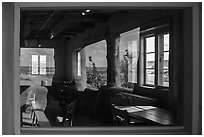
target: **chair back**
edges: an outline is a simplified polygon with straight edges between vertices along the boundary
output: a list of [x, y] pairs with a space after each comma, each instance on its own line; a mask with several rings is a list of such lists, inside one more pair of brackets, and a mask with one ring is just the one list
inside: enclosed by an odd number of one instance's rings
[[75, 100], [69, 104], [67, 104], [66, 109], [66, 113], [64, 117], [63, 116], [63, 121], [62, 121], [64, 126], [72, 126], [73, 124], [74, 115], [76, 107], [76, 100]]
[[115, 126], [118, 126], [117, 120], [115, 112], [115, 104], [111, 104], [111, 111], [112, 117], [112, 121]]
[[119, 126], [128, 126], [129, 124], [129, 120], [130, 122], [129, 117], [127, 110], [122, 110], [115, 108], [114, 109], [115, 117], [116, 121], [115, 119], [116, 123], [116, 125]]

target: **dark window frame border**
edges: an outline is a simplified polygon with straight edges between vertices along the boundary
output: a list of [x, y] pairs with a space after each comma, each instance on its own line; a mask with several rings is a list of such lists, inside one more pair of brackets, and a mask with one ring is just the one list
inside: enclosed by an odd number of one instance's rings
[[[108, 130], [104, 129], [100, 129], [98, 133], [97, 133], [97, 129], [95, 130], [89, 128], [85, 128], [80, 130], [72, 129], [60, 129], [51, 130], [45, 129], [40, 129], [26, 130], [29, 132], [24, 131], [25, 134], [46, 134], [57, 133], [56, 131], [61, 134], [77, 134], [83, 133], [92, 134], [107, 134], [107, 133], [111, 134], [116, 132], [119, 134], [125, 133], [134, 134], [183, 134], [197, 134], [198, 132], [197, 127], [198, 129], [198, 115], [199, 109], [196, 107], [200, 104], [198, 98], [200, 93], [199, 92], [202, 86], [199, 83], [201, 79], [200, 72], [201, 74], [201, 67], [199, 64], [200, 61], [199, 54], [201, 54], [201, 33], [200, 29], [201, 25], [201, 18], [200, 14], [202, 3], [191, 2], [185, 3], [181, 2], [165, 3], [144, 3], [140, 2], [135, 4], [131, 3], [123, 3], [127, 7], [157, 7], [166, 8], [164, 7], [173, 8], [179, 8], [184, 10], [184, 17], [187, 21], [190, 18], [193, 22], [184, 26], [185, 29], [189, 29], [186, 31], [192, 31], [192, 35], [186, 35], [184, 32], [184, 38], [189, 37], [191, 39], [186, 42], [187, 48], [184, 53], [184, 60], [189, 58], [185, 55], [190, 52], [190, 56], [192, 57], [192, 62], [188, 63], [184, 62], [184, 66], [192, 66], [183, 73], [186, 74], [189, 70], [192, 75], [192, 80], [185, 79], [184, 83], [187, 87], [184, 88], [185, 92], [184, 99], [184, 105], [190, 104], [190, 107], [185, 107], [184, 112], [184, 119], [188, 120], [184, 123], [184, 127], [176, 127], [172, 128], [170, 127], [162, 128], [140, 129], [141, 128], [135, 129], [130, 129], [120, 128], [116, 130], [111, 128]], [[22, 8], [30, 8], [43, 7], [52, 8], [54, 7], [63, 8], [64, 6], [73, 7], [77, 5], [77, 3], [34, 3], [30, 3], [12, 3], [11, 6], [13, 6], [14, 12], [14, 24], [13, 28], [14, 32], [12, 36], [13, 45], [14, 49], [13, 48], [14, 54], [13, 52], [14, 60], [14, 68], [17, 72], [14, 72], [14, 80], [16, 80], [10, 88], [14, 97], [14, 101], [10, 105], [13, 109], [12, 119], [14, 120], [13, 124], [10, 128], [8, 132], [12, 134], [20, 134], [20, 112], [17, 108], [19, 107], [19, 97], [18, 92], [12, 92], [15, 91], [19, 91], [18, 76], [19, 68], [19, 64], [17, 60], [18, 60], [19, 38], [20, 10]], [[82, 3], [80, 7], [95, 6], [99, 6], [100, 3]], [[106, 3], [106, 5], [110, 7], [116, 6], [120, 7], [121, 3]], [[191, 47], [192, 45], [194, 50], [190, 51], [186, 50]], [[190, 17], [186, 16], [189, 12], [192, 16]], [[188, 110], [192, 112], [192, 114], [187, 114]], [[194, 96], [191, 96], [191, 91], [195, 91], [193, 93]], [[8, 125], [3, 125], [5, 130]], [[187, 44], [191, 40], [192, 44]], [[192, 85], [188, 85], [188, 83], [192, 83]], [[6, 45], [3, 43], [3, 47]], [[5, 93], [5, 91], [2, 92]]]

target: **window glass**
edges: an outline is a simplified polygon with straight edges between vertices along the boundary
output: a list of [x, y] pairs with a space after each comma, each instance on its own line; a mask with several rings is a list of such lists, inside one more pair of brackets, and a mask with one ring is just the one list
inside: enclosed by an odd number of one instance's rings
[[169, 34], [165, 34], [164, 37], [164, 58], [163, 67], [163, 71], [162, 76], [163, 74], [162, 78], [163, 76], [163, 86], [168, 87], [169, 87]]
[[155, 69], [154, 71], [155, 65], [155, 36], [151, 37], [149, 37], [145, 38], [145, 46], [146, 50], [145, 55], [146, 56], [145, 65], [147, 67], [143, 68], [145, 69], [145, 84], [152, 85], [154, 85], [155, 75]]
[[20, 57], [20, 85], [40, 85], [51, 86], [52, 83], [52, 79], [54, 75], [55, 71], [54, 51], [54, 49], [52, 48], [21, 48]]
[[155, 66], [155, 53], [150, 53], [152, 54], [146, 54], [146, 68], [154, 68]]
[[164, 51], [169, 51], [169, 34], [165, 34], [164, 37]]
[[120, 57], [120, 72], [121, 86], [127, 88], [132, 88], [134, 87], [134, 83], [137, 83], [137, 66], [139, 54], [139, 50], [140, 32], [140, 28], [137, 28], [132, 30], [121, 34], [120, 37], [120, 45], [119, 49]]
[[153, 85], [154, 85], [155, 74], [155, 70], [153, 69], [146, 69], [146, 84]]
[[107, 62], [106, 58], [107, 52], [107, 48], [106, 41], [104, 40], [101, 41], [90, 45], [89, 44], [86, 48], [85, 46], [86, 62], [86, 70], [87, 84], [87, 88], [93, 89], [97, 89], [102, 86], [105, 85], [106, 85], [107, 81], [107, 71], [106, 73], [107, 67]]
[[40, 74], [42, 75], [46, 75], [46, 55], [40, 55]]
[[77, 54], [77, 65], [78, 63], [77, 68], [77, 75], [80, 76], [81, 76], [81, 53], [79, 51]]
[[38, 74], [38, 55], [32, 55], [32, 74]]
[[150, 38], [146, 38], [146, 53], [153, 52], [155, 52], [155, 37], [148, 37]]

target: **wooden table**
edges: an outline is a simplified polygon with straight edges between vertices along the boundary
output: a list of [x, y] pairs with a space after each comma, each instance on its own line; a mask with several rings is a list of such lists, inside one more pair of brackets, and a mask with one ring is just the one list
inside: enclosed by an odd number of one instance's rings
[[173, 114], [173, 113], [168, 110], [152, 106], [114, 106], [118, 109], [123, 110], [127, 110], [129, 115], [130, 116], [134, 118], [134, 117], [136, 118], [140, 117], [150, 121], [152, 121], [161, 125], [167, 125], [165, 126], [170, 125], [168, 126], [173, 125], [175, 125], [176, 124], [174, 115]]

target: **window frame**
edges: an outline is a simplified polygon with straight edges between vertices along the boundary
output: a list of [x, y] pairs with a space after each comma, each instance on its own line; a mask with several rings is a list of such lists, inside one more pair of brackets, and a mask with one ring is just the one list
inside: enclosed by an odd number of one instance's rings
[[[151, 27], [143, 29], [140, 34], [140, 46], [143, 46], [143, 48], [140, 48], [144, 51], [140, 51], [144, 54], [141, 56], [142, 60], [142, 70], [140, 70], [140, 74], [141, 72], [143, 77], [141, 83], [142, 83], [141, 86], [147, 88], [151, 88], [156, 89], [158, 87], [168, 90], [169, 90], [170, 86], [170, 83], [168, 87], [167, 86], [159, 85], [159, 77], [161, 74], [159, 72], [159, 64], [160, 66], [159, 60], [159, 56], [161, 52], [165, 53], [163, 52], [165, 51], [159, 51], [159, 44], [160, 46], [159, 40], [159, 36], [162, 35], [169, 34], [169, 36], [171, 35], [170, 28], [169, 29], [170, 23], [171, 22], [164, 22], [166, 23], [157, 24], [152, 27], [155, 29], [151, 29]], [[147, 84], [146, 81], [146, 69], [147, 71], [146, 64], [146, 55], [150, 53], [150, 54], [153, 53], [155, 54], [155, 58], [154, 77], [154, 84]], [[150, 38], [148, 37], [155, 37], [155, 52], [152, 52], [146, 53], [146, 38]], [[169, 50], [168, 52], [170, 53], [170, 36], [169, 39]], [[169, 55], [169, 62], [170, 60], [170, 54]], [[170, 71], [169, 68], [168, 66], [168, 71]], [[141, 66], [140, 67], [141, 69]]]
[[[157, 75], [158, 79], [158, 87], [161, 87], [165, 89], [169, 89], [170, 84], [171, 83], [168, 84], [169, 86], [164, 86], [164, 83], [161, 84], [163, 85], [160, 85], [159, 81], [159, 77], [162, 77], [162, 74], [160, 74], [162, 69], [165, 70], [168, 70], [168, 76], [170, 71], [169, 64], [170, 60], [170, 31], [166, 31], [157, 35], [159, 36], [157, 37], [163, 36], [163, 41], [164, 39], [164, 35], [165, 35], [169, 34], [169, 47], [168, 51], [165, 51], [164, 50], [164, 44], [162, 45], [163, 47], [163, 51], [162, 50], [158, 48], [158, 54], [159, 52], [158, 56], [158, 60], [157, 58], [158, 62], [158, 77]], [[159, 62], [160, 58], [161, 52], [163, 52], [163, 57], [164, 57], [164, 53], [168, 53], [167, 52], [169, 53], [168, 65], [168, 69], [164, 69], [164, 66], [164, 65], [163, 66], [163, 68], [160, 68], [159, 70], [159, 64], [160, 60]], [[164, 64], [164, 58], [163, 60], [163, 63], [160, 64], [163, 64]], [[163, 82], [165, 81], [161, 81]], [[159, 42], [159, 39], [158, 40]]]
[[[152, 70], [153, 68], [155, 73], [156, 72], [155, 69], [156, 67], [156, 38], [155, 34], [152, 34], [142, 37], [143, 39], [143, 43], [144, 41], [143, 46], [144, 46], [143, 49], [144, 50], [143, 53], [143, 64], [144, 62], [143, 67], [143, 80], [145, 80], [141, 83], [143, 83], [143, 86], [148, 87], [149, 87], [155, 88], [155, 84], [156, 80], [155, 79], [156, 75], [155, 77], [156, 74], [154, 73], [154, 84], [147, 84], [146, 79], [146, 75], [147, 69], [151, 69], [151, 68], [146, 68], [146, 62], [147, 64], [146, 55], [149, 54], [155, 54], [155, 58], [154, 63], [155, 61], [154, 65], [154, 69], [153, 67]], [[155, 37], [154, 46], [155, 46], [154, 51], [155, 52], [150, 52], [146, 53], [146, 48], [147, 50], [146, 46], [147, 47], [146, 43], [146, 39], [151, 37]]]
[[[94, 130], [89, 128], [75, 129], [61, 129], [57, 128], [49, 129], [45, 128], [37, 129], [20, 129], [20, 112], [19, 108], [20, 104], [19, 85], [19, 49], [20, 41], [19, 37], [20, 31], [20, 10], [23, 8], [37, 8], [44, 7], [49, 8], [53, 7], [57, 8], [61, 8], [65, 6], [74, 8], [77, 4], [75, 3], [67, 3], [61, 2], [63, 3], [11, 3], [7, 5], [3, 2], [3, 18], [7, 15], [4, 10], [11, 9], [14, 11], [9, 12], [8, 15], [13, 15], [12, 19], [7, 19], [14, 23], [14, 24], [6, 26], [4, 21], [2, 26], [13, 30], [13, 34], [2, 32], [6, 35], [2, 35], [3, 45], [2, 50], [12, 54], [12, 62], [8, 63], [14, 67], [12, 68], [7, 68], [7, 65], [3, 66], [3, 72], [7, 73], [11, 70], [13, 71], [13, 75], [6, 77], [11, 80], [11, 83], [4, 83], [2, 87], [4, 101], [9, 100], [13, 100], [9, 105], [3, 106], [2, 110], [6, 109], [6, 106], [10, 106], [10, 111], [3, 111], [2, 114], [3, 118], [7, 116], [7, 121], [3, 120], [2, 122], [3, 134], [49, 134], [53, 133], [64, 134], [105, 134], [107, 133], [112, 134], [116, 133], [117, 134], [125, 133], [138, 134], [183, 134], [181, 133], [190, 134], [197, 134], [198, 121], [199, 111], [198, 107], [200, 98], [199, 98], [201, 86], [200, 82], [201, 72], [201, 65], [198, 64], [201, 60], [199, 55], [201, 54], [201, 45], [202, 41], [200, 29], [201, 25], [201, 18], [200, 14], [201, 7], [201, 3], [190, 2], [188, 3], [147, 3], [132, 3], [130, 4], [126, 3], [125, 7], [130, 6], [137, 7], [141, 8], [141, 6], [148, 8], [148, 7], [173, 8], [171, 9], [179, 8], [184, 10], [184, 20], [187, 21], [191, 20], [191, 23], [184, 24], [184, 28], [185, 32], [191, 32], [193, 33], [191, 35], [184, 33], [184, 44], [186, 44], [184, 50], [184, 59], [188, 60], [188, 59], [192, 57], [192, 62], [184, 62], [184, 66], [186, 66], [184, 72], [184, 91], [185, 89], [184, 98], [184, 121], [186, 120], [183, 126], [171, 127], [167, 127], [163, 128], [159, 127], [149, 129], [141, 128], [118, 128], [117, 130], [114, 128], [110, 128], [106, 130], [103, 128]], [[103, 5], [112, 6], [121, 6], [121, 3], [109, 3]], [[82, 2], [79, 6], [83, 7], [88, 5]], [[94, 6], [98, 6], [101, 4], [90, 3], [90, 5]], [[6, 59], [3, 55], [3, 63]], [[10, 50], [6, 49], [6, 47], [12, 48]], [[7, 54], [6, 57], [10, 57], [10, 54]], [[7, 44], [10, 40], [12, 44]], [[10, 114], [5, 116], [6, 112]], [[3, 39], [9, 37], [11, 39]], [[189, 114], [189, 110], [193, 114]], [[191, 13], [189, 18], [188, 13]], [[5, 88], [6, 85], [10, 88]], [[193, 48], [193, 50], [187, 50]], [[192, 75], [186, 75], [190, 73]], [[192, 91], [194, 92], [192, 97]], [[3, 80], [5, 79], [3, 76]], [[2, 104], [6, 104], [6, 102]]]

